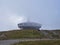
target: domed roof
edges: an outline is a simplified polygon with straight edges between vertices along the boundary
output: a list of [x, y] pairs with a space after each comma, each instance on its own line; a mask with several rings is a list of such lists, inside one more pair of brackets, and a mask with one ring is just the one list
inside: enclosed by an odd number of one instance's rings
[[20, 26], [36, 26], [41, 27], [41, 24], [33, 22], [24, 22], [22, 23], [17, 24]]

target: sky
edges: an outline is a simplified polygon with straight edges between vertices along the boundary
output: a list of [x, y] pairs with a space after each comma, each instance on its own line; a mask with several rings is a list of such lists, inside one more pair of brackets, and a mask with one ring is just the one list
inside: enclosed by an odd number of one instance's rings
[[18, 28], [17, 24], [22, 22], [26, 22], [28, 18], [29, 18], [31, 22], [36, 22], [42, 24], [42, 28], [40, 29], [60, 29], [60, 0], [0, 0], [0, 31], [6, 31], [14, 29], [18, 29]]

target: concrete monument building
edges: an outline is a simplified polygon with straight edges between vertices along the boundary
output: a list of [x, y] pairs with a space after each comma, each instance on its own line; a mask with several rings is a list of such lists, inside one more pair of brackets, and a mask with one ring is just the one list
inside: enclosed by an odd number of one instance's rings
[[22, 22], [24, 23], [19, 23], [18, 26], [20, 29], [35, 29], [39, 30], [41, 28], [41, 24], [33, 22]]

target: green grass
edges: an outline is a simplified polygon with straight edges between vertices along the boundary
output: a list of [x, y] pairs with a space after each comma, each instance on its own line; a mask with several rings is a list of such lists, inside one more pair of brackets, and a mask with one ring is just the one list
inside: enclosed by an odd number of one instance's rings
[[41, 31], [35, 30], [29, 30], [25, 29], [27, 30], [15, 30], [11, 31], [3, 32], [0, 34], [5, 34], [8, 40], [9, 39], [14, 39], [27, 38], [40, 38], [41, 37], [42, 39], [43, 35], [43, 34], [39, 32]]
[[60, 45], [60, 40], [43, 40], [39, 41], [27, 41], [29, 42], [25, 41], [27, 42], [22, 42], [14, 44], [15, 45]]
[[[43, 38], [50, 38], [51, 35], [54, 38], [58, 39], [59, 38], [60, 39], [60, 35], [59, 34], [60, 34], [60, 30], [53, 30], [53, 31], [58, 33], [58, 35], [53, 34], [53, 32], [50, 32], [49, 30], [43, 30], [43, 31], [42, 30], [41, 31], [35, 30], [34, 29], [12, 30], [12, 31], [4, 31], [4, 32], [0, 32], [0, 36], [1, 34], [4, 34], [6, 37], [2, 37], [2, 38], [0, 38], [0, 39], [42, 38], [43, 39]], [[43, 34], [42, 32], [44, 31], [48, 33], [48, 35]], [[42, 31], [42, 32], [41, 31]]]

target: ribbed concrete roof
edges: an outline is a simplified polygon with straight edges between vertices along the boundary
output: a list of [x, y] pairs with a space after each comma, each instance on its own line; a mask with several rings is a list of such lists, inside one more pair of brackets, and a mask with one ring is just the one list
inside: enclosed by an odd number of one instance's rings
[[41, 27], [41, 24], [33, 22], [24, 22], [22, 23], [17, 24], [20, 26], [36, 26]]

